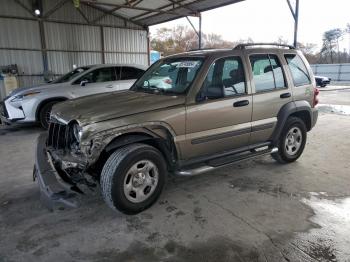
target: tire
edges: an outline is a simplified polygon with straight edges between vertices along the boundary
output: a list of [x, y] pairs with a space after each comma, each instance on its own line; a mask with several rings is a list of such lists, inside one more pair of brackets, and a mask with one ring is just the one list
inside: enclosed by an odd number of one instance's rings
[[118, 210], [125, 214], [136, 214], [148, 208], [158, 199], [165, 184], [167, 171], [166, 163], [162, 155], [158, 150], [151, 146], [144, 144], [137, 143], [120, 148], [113, 152], [106, 162], [102, 170], [100, 181], [102, 194], [103, 197], [108, 206], [115, 210]]
[[54, 104], [58, 103], [58, 101], [53, 101], [45, 104], [41, 109], [39, 113], [39, 120], [41, 125], [44, 129], [48, 129], [50, 116], [51, 111]]
[[[280, 163], [290, 163], [296, 161], [300, 157], [303, 152], [306, 143], [307, 135], [307, 130], [304, 121], [297, 117], [289, 117], [286, 122], [278, 142], [278, 152], [271, 154], [274, 159]], [[300, 136], [300, 141], [299, 139]]]

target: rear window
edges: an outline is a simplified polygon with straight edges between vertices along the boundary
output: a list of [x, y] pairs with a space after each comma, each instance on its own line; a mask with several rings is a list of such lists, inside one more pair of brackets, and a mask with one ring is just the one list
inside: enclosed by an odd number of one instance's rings
[[301, 86], [311, 84], [311, 79], [304, 63], [300, 57], [296, 54], [286, 54], [285, 57], [287, 61], [289, 69], [290, 69], [292, 75], [294, 86]]

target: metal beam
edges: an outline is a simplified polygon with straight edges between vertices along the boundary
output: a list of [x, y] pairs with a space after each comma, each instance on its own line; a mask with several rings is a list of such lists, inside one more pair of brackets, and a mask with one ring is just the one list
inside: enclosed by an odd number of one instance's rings
[[199, 27], [198, 32], [191, 21], [188, 17], [187, 15], [186, 18], [190, 24], [197, 35], [198, 37], [198, 49], [201, 49], [202, 45], [202, 17], [200, 12], [198, 17], [199, 19]]
[[[226, 3], [224, 4], [220, 1], [213, 6], [208, 7], [200, 9], [198, 9], [197, 13], [206, 11], [221, 7], [240, 2], [245, 0], [233, 0], [229, 2], [231, 3]], [[188, 14], [184, 13], [180, 16], [167, 18], [163, 20], [149, 23], [148, 21], [144, 21], [143, 25], [150, 26], [155, 25], [161, 23], [163, 23], [175, 20], [176, 19], [181, 18], [187, 15]], [[206, 0], [196, 0], [194, 1], [183, 5], [184, 7], [188, 7]], [[151, 16], [139, 18], [136, 19], [140, 21], [151, 19], [158, 16], [159, 15], [151, 15]], [[177, 10], [183, 7], [176, 7], [178, 8], [174, 8], [174, 10]], [[142, 16], [147, 15], [145, 14], [143, 15], [139, 15]], [[133, 17], [132, 19], [133, 21], [135, 17]], [[192, 15], [195, 16], [196, 16], [196, 14]]]
[[158, 8], [157, 9], [153, 9], [141, 7], [125, 5], [100, 2], [93, 2], [89, 0], [83, 0], [80, 2], [89, 4], [91, 6], [102, 5], [107, 6], [118, 7], [127, 9], [143, 11], [160, 13], [164, 14], [179, 15], [183, 16], [183, 14], [171, 11], [165, 11]]
[[102, 51], [101, 56], [102, 60], [101, 58], [102, 64], [105, 64], [105, 50], [104, 35], [104, 31], [103, 26], [100, 26], [100, 31], [101, 47], [101, 51]]
[[199, 15], [199, 37], [198, 35], [199, 39], [198, 41], [199, 47], [200, 50], [202, 47], [202, 17], [200, 12]]
[[[104, 13], [108, 12], [108, 10], [106, 10], [98, 6], [93, 4], [89, 1], [85, 1], [80, 3], [83, 4], [87, 6], [95, 9], [100, 11]], [[142, 24], [138, 23], [120, 15], [113, 13], [109, 14], [125, 21], [125, 23], [128, 21], [135, 24], [136, 25], [137, 25], [144, 28], [145, 26]]]
[[296, 0], [295, 18], [294, 33], [294, 47], [297, 47], [298, 32], [298, 28], [299, 12], [299, 0]]
[[[137, 20], [139, 18], [146, 15], [153, 13], [155, 11], [150, 11], [145, 13], [144, 13], [130, 18], [131, 21]], [[158, 9], [162, 9], [167, 8], [171, 6], [173, 6], [173, 4], [171, 3], [166, 5], [165, 5], [158, 8]], [[185, 1], [186, 0], [181, 0], [177, 1], [177, 3], [178, 4]]]
[[6, 50], [25, 51], [53, 52], [58, 52], [77, 53], [106, 53], [125, 54], [148, 54], [147, 52], [127, 51], [116, 51], [96, 50], [78, 50], [58, 49], [48, 49], [26, 48], [22, 48], [4, 47], [0, 47], [0, 50]]
[[[175, 8], [172, 10], [178, 10], [178, 9], [187, 7], [192, 4], [201, 2], [206, 0], [196, 0], [194, 1], [189, 3]], [[187, 15], [196, 16], [198, 16], [199, 12], [197, 12], [193, 14], [185, 14], [183, 13], [179, 15], [178, 13], [177, 16], [179, 17], [175, 18], [171, 18], [165, 21], [164, 22], [170, 21], [175, 19], [183, 17]], [[156, 15], [152, 15], [147, 17], [144, 17], [137, 20], [139, 20], [152, 18], [158, 15], [157, 13]], [[130, 19], [134, 20], [136, 18], [134, 17]], [[239, 0], [237, 1], [241, 1], [243, 0]], [[162, 7], [160, 8], [164, 8], [166, 7]], [[179, 0], [178, 2], [180, 2]], [[182, 0], [181, 2], [183, 2]], [[163, 21], [161, 22], [163, 23]], [[171, 7], [171, 4], [170, 5]]]
[[294, 47], [297, 47], [298, 29], [299, 11], [299, 0], [296, 0], [295, 4], [295, 8], [293, 10], [292, 4], [291, 6], [290, 0], [286, 0], [290, 10], [294, 19], [294, 39], [293, 43]]
[[187, 15], [186, 18], [193, 29], [199, 38], [199, 33], [195, 27], [192, 22], [188, 17]]
[[47, 18], [52, 14], [59, 9], [70, 0], [61, 0], [61, 1], [57, 3], [54, 7], [45, 13], [43, 15], [44, 18]]
[[[83, 22], [63, 21], [64, 20], [50, 19], [46, 19], [42, 18], [40, 19], [44, 22], [56, 23], [60, 24], [77, 25], [85, 25], [96, 26], [98, 27], [102, 25], [102, 26], [110, 28], [117, 28], [133, 30], [140, 30], [140, 28], [136, 28], [125, 26], [127, 27], [119, 26], [104, 24], [98, 24], [92, 23], [88, 24]], [[0, 18], [11, 19], [15, 19], [29, 21], [38, 21], [38, 18], [36, 17], [26, 17], [16, 16], [0, 15]], [[135, 25], [135, 22], [131, 22], [134, 23]], [[140, 25], [140, 26], [144, 27], [141, 25]]]
[[77, 10], [83, 18], [89, 25], [90, 23], [90, 22], [86, 15], [84, 14], [80, 7], [75, 9], [77, 9]]
[[[45, 32], [43, 22], [40, 18], [38, 21], [39, 26], [39, 30], [41, 43], [41, 48], [43, 64], [43, 69], [44, 69], [43, 73], [44, 77], [48, 71], [48, 59], [46, 47], [46, 43]], [[46, 78], [45, 80], [47, 80]]]
[[196, 11], [191, 8], [187, 7], [184, 5], [179, 1], [180, 2], [173, 0], [167, 0], [170, 2], [174, 4], [175, 5], [179, 5], [179, 6], [184, 8], [194, 13], [196, 13]]
[[30, 16], [34, 16], [34, 15], [33, 11], [21, 2], [19, 0], [15, 0], [13, 1], [24, 9], [30, 14], [32, 15]]
[[290, 10], [294, 19], [295, 19], [295, 15], [294, 10], [290, 2], [290, 0], [286, 0]]
[[[106, 16], [110, 14], [112, 14], [116, 11], [122, 8], [118, 7], [116, 7], [112, 9], [105, 12], [100, 16], [96, 18], [92, 21], [94, 23], [100, 20]], [[133, 6], [137, 5], [143, 1], [144, 0], [139, 0], [133, 4]], [[135, 1], [137, 0], [132, 0]]]

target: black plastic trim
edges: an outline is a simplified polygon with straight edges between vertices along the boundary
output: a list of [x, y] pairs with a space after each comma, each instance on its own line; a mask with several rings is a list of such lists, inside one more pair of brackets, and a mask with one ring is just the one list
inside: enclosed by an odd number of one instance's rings
[[317, 118], [318, 113], [314, 113], [314, 112], [318, 112], [316, 108], [311, 108], [310, 104], [306, 101], [293, 101], [295, 102], [290, 102], [284, 105], [280, 110], [277, 117], [278, 119], [276, 127], [271, 137], [270, 138], [271, 141], [273, 141], [273, 145], [277, 144], [281, 133], [286, 122], [289, 116], [293, 114], [293, 113], [300, 112], [304, 111], [309, 113], [311, 122], [311, 128], [316, 124]]
[[255, 126], [252, 127], [252, 132], [261, 131], [267, 129], [273, 128], [274, 127], [274, 123], [266, 123], [268, 124], [264, 124]]
[[228, 132], [222, 133], [217, 135], [213, 135], [195, 139], [191, 140], [191, 144], [199, 144], [209, 142], [215, 140], [217, 140], [235, 136], [237, 136], [249, 133], [251, 132], [251, 128], [249, 127], [250, 128], [246, 128]]

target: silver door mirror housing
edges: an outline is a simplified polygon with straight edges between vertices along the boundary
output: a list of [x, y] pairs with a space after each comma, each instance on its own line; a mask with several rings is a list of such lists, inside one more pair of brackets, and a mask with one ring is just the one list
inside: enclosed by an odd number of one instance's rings
[[90, 82], [87, 80], [83, 80], [80, 82], [80, 86], [84, 86]]

